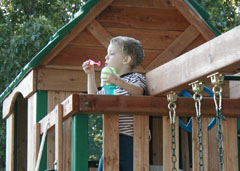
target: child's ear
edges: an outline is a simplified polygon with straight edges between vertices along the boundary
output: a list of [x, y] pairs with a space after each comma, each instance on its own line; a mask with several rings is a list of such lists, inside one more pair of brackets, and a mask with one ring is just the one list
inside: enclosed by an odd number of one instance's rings
[[123, 59], [123, 64], [131, 64], [132, 62], [132, 57], [130, 56], [125, 56]]

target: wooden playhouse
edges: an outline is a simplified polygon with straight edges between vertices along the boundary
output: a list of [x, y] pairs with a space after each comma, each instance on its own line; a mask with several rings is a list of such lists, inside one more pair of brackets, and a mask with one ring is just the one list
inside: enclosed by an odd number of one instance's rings
[[[173, 136], [168, 115], [169, 111], [168, 104], [165, 94], [171, 91], [177, 92], [189, 88], [188, 84], [197, 80], [207, 80], [207, 76], [218, 71], [222, 73], [235, 74], [240, 64], [239, 36], [240, 26], [220, 36], [216, 29], [209, 23], [207, 13], [193, 0], [89, 0], [74, 16], [71, 20], [53, 35], [46, 46], [26, 65], [15, 79], [5, 90], [0, 97], [3, 107], [3, 119], [6, 119], [7, 140], [6, 155], [6, 171], [23, 170], [33, 171], [39, 165], [40, 170], [54, 169], [54, 163], [57, 171], [85, 171], [89, 169], [88, 164], [88, 114], [103, 114], [104, 120], [103, 124], [104, 134], [103, 138], [104, 166], [104, 171], [117, 171], [119, 166], [118, 149], [118, 113], [125, 113], [134, 114], [134, 171], [162, 170], [171, 170], [174, 164], [177, 170], [198, 170], [200, 157], [203, 162], [205, 170], [219, 170], [218, 142], [216, 138], [217, 126], [208, 131], [208, 123], [216, 114], [213, 98], [204, 97], [202, 103], [202, 134], [203, 156], [199, 155], [196, 114], [193, 98], [179, 97], [176, 103], [177, 113], [174, 134], [175, 139], [173, 152]], [[86, 95], [86, 76], [81, 68], [82, 62], [89, 58], [103, 62], [108, 44], [111, 37], [122, 35], [133, 37], [141, 41], [145, 50], [145, 58], [142, 65], [135, 70], [146, 75], [148, 84], [149, 96], [140, 97], [130, 96], [104, 96]], [[238, 171], [237, 118], [240, 114], [239, 97], [239, 86], [237, 82], [225, 81], [223, 85], [223, 113], [226, 118], [222, 123], [224, 157], [220, 157], [225, 171]], [[180, 121], [185, 122], [192, 117], [192, 133], [188, 133], [179, 128], [178, 116], [182, 116]], [[100, 86], [99, 76], [101, 68], [97, 68], [97, 81]], [[149, 143], [149, 126], [152, 131], [152, 139]], [[37, 159], [40, 153], [42, 155], [40, 164]], [[45, 147], [39, 145], [45, 140]], [[174, 151], [175, 157], [171, 156]]]

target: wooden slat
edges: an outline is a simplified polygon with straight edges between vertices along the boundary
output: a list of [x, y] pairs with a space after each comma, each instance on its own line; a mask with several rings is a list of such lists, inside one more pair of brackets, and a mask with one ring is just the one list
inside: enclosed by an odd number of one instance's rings
[[[190, 163], [191, 159], [190, 158], [190, 154], [191, 148], [189, 140], [190, 135], [188, 131], [187, 131], [182, 128], [180, 130], [181, 139], [179, 140], [181, 141], [180, 146], [181, 144], [180, 149], [182, 149], [182, 153], [180, 154], [182, 158], [182, 169], [185, 171], [192, 171], [192, 167], [190, 167]], [[189, 119], [185, 117], [186, 118], [181, 118], [181, 121], [186, 125], [188, 123]]]
[[[145, 114], [147, 113], [152, 116], [156, 115], [160, 116], [164, 116], [168, 115], [168, 107], [167, 109], [168, 103], [166, 97], [139, 96], [127, 96], [93, 95], [79, 95], [79, 113], [98, 114], [105, 113], [110, 114], [114, 113], [133, 114]], [[179, 97], [177, 103], [177, 111], [179, 116], [195, 116], [195, 106], [193, 98], [187, 98]], [[224, 106], [223, 110], [225, 117], [236, 117], [240, 116], [239, 112], [240, 108], [239, 103], [240, 103], [240, 99], [227, 99], [223, 98], [223, 106]], [[215, 107], [214, 102], [212, 98], [204, 98], [202, 102], [202, 116], [215, 117]]]
[[114, 115], [104, 114], [103, 121], [103, 133], [104, 131], [103, 140], [103, 170], [106, 171], [119, 171], [119, 139], [118, 120], [118, 115]]
[[147, 115], [143, 116], [145, 115], [138, 116], [140, 115], [134, 115], [134, 171], [149, 171], [149, 116]]
[[36, 155], [37, 157], [37, 151], [36, 151], [32, 149], [37, 149], [36, 144], [37, 146], [36, 140], [35, 142], [36, 134], [36, 133], [34, 129], [34, 125], [36, 124], [37, 108], [37, 92], [30, 97], [28, 99], [28, 117], [27, 138], [28, 136], [27, 143], [27, 170], [33, 170], [35, 169], [36, 159], [37, 161]]
[[223, 121], [223, 128], [222, 126], [223, 132], [223, 143], [224, 157], [224, 161], [223, 170], [239, 171], [238, 160], [238, 145], [237, 126], [237, 119], [235, 118], [228, 118], [224, 120]]
[[[113, 36], [113, 37], [121, 35], [127, 35], [127, 36], [136, 38], [141, 42], [143, 46], [145, 51], [144, 52], [147, 50], [163, 50], [165, 49], [174, 42], [174, 40], [180, 36], [181, 38], [182, 31], [176, 31], [168, 30], [164, 31], [158, 30], [140, 29], [128, 28], [115, 28], [109, 27], [105, 29]], [[184, 44], [187, 41], [185, 40], [181, 40], [184, 42], [180, 42]], [[191, 34], [191, 36], [193, 36], [194, 37], [195, 36]], [[149, 57], [147, 56], [146, 56], [147, 58]]]
[[[208, 170], [210, 171], [215, 170], [219, 170], [218, 163], [218, 156], [217, 158], [218, 154], [217, 149], [218, 147], [216, 138], [217, 130], [217, 125], [215, 124], [208, 132], [208, 154], [209, 158], [208, 165]], [[213, 118], [208, 118], [208, 122], [210, 122], [212, 119]]]
[[153, 160], [152, 158], [153, 165], [163, 165], [163, 146], [162, 141], [163, 143], [162, 128], [162, 117], [152, 117], [152, 128], [151, 132], [152, 140], [151, 138], [152, 146], [152, 154]]
[[186, 1], [178, 0], [170, 0], [170, 2], [174, 5], [176, 9], [178, 9], [181, 14], [193, 25], [194, 25], [201, 34], [207, 41], [213, 39], [215, 37], [216, 37], [212, 30], [209, 27], [201, 17], [194, 11], [191, 8], [187, 3]]
[[83, 91], [86, 89], [84, 85], [85, 83], [86, 85], [86, 74], [77, 70], [67, 70], [49, 69], [39, 69], [38, 72], [37, 79], [38, 77], [37, 89], [40, 90], [44, 90], [69, 91]]
[[41, 120], [39, 122], [41, 126], [40, 129], [40, 134], [43, 134], [44, 132], [44, 130], [47, 124], [49, 124], [48, 129], [48, 130], [52, 128], [54, 126], [55, 126], [57, 118], [57, 116], [58, 110], [57, 105], [52, 111], [47, 114], [49, 115], [47, 115]]
[[9, 114], [14, 112], [14, 103], [16, 98], [19, 92], [20, 93], [22, 94], [24, 98], [27, 98], [33, 94], [36, 90], [36, 72], [35, 70], [31, 70], [29, 74], [25, 76], [25, 77], [13, 90], [4, 100], [3, 103], [3, 119], [5, 119], [7, 118]]
[[147, 68], [148, 69], [152, 69], [165, 63], [173, 59], [177, 56], [181, 54], [183, 50], [187, 47], [198, 37], [199, 33], [191, 24], [173, 43], [159, 55], [155, 58]]
[[106, 48], [107, 48], [112, 37], [110, 33], [105, 30], [101, 25], [100, 23], [95, 20], [93, 20], [91, 24], [87, 27], [87, 29], [101, 44]]
[[57, 162], [57, 170], [59, 171], [63, 171], [63, 166], [62, 168], [63, 164], [63, 128], [62, 124], [64, 123], [62, 123], [63, 119], [62, 121], [63, 113], [63, 109], [61, 104], [58, 104], [57, 107], [57, 114], [55, 124], [56, 122], [55, 127], [55, 159]]
[[206, 80], [206, 76], [217, 71], [222, 72], [229, 72], [234, 71], [239, 68], [240, 62], [240, 45], [236, 42], [240, 42], [240, 35], [238, 34], [240, 30], [240, 25], [230, 31], [200, 46], [189, 52], [184, 54], [177, 58], [161, 66], [154, 69], [146, 74], [148, 86], [149, 93], [152, 95], [157, 95], [162, 94], [171, 90], [181, 90], [187, 87], [189, 83], [201, 79]]
[[[193, 167], [193, 171], [196, 170], [201, 170], [203, 169], [199, 168], [199, 150], [198, 131], [197, 133], [198, 129], [196, 118], [195, 116], [192, 121], [192, 149]], [[203, 154], [203, 162], [204, 166], [203, 168], [204, 170], [208, 170], [208, 160], [209, 162], [208, 153], [208, 118], [202, 118], [202, 124], [201, 122], [202, 130], [202, 138]]]
[[14, 114], [12, 114], [14, 113], [10, 114], [6, 121], [6, 170], [10, 171], [14, 171]]
[[61, 104], [63, 105], [63, 118], [66, 119], [67, 117], [67, 115], [69, 115], [77, 111], [78, 111], [79, 105], [79, 96], [76, 94], [72, 94], [64, 100]]
[[[171, 149], [172, 140], [171, 127], [169, 117], [165, 116], [163, 116], [163, 152], [163, 170], [172, 170], [173, 166], [172, 159], [172, 147]], [[178, 117], [176, 117], [175, 130], [175, 145], [176, 147], [175, 152], [176, 158], [176, 162], [175, 166], [178, 171], [179, 169], [179, 134]]]
[[145, 29], [152, 30], [150, 29], [159, 30], [169, 30], [182, 31], [186, 29], [189, 25], [189, 22], [175, 9], [159, 9], [155, 8], [135, 7], [125, 7], [111, 6], [107, 8], [95, 19], [105, 28], [109, 27], [116, 28], [134, 28]]
[[112, 1], [113, 0], [101, 0], [103, 1], [99, 1], [87, 14], [72, 30], [68, 35], [64, 37], [61, 41], [44, 59], [41, 64], [45, 65], [49, 63], [52, 59], [56, 57], [56, 55], [64, 49], [80, 32], [85, 29], [88, 24], [95, 19], [95, 17], [99, 15]]
[[[52, 169], [54, 168], [53, 164], [55, 159], [55, 138], [55, 133], [54, 129], [50, 129], [48, 132], [47, 143], [47, 167], [48, 169]], [[48, 91], [48, 111], [49, 113], [54, 110], [57, 104], [59, 104], [71, 94], [70, 92], [49, 91]], [[71, 139], [68, 139], [69, 143], [65, 145], [64, 143], [63, 146], [64, 147], [63, 151], [67, 151], [64, 149], [67, 148], [71, 148]], [[71, 154], [68, 154], [67, 156], [63, 156], [68, 158], [69, 159], [64, 159], [68, 161], [71, 160]], [[71, 134], [71, 130], [65, 130], [68, 131], [67, 134]], [[63, 168], [66, 170], [71, 170], [71, 166], [70, 168]], [[68, 127], [70, 125], [65, 125], [68, 123], [64, 123], [64, 126]], [[67, 142], [65, 140], [65, 137], [63, 137], [63, 142]], [[66, 166], [66, 162], [62, 165], [65, 167]], [[52, 118], [51, 120], [50, 118], [50, 124], [51, 122]], [[55, 118], [52, 120], [55, 121]], [[57, 114], [56, 112], [55, 116]], [[66, 134], [66, 132], [63, 133]], [[66, 146], [68, 145], [68, 147]], [[71, 125], [70, 126], [71, 128]]]

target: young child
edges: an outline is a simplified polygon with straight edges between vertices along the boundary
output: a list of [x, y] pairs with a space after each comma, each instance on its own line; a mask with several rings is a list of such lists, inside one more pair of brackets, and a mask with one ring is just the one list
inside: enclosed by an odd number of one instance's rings
[[[131, 72], [132, 70], [142, 62], [144, 58], [144, 52], [141, 42], [133, 38], [121, 36], [119, 36], [111, 39], [107, 50], [107, 54], [105, 58], [105, 66], [112, 67], [116, 69], [117, 74], [114, 74], [113, 70], [110, 67], [110, 73], [108, 72], [104, 73], [105, 77], [103, 78], [105, 82], [110, 83], [116, 85], [115, 95], [144, 95], [146, 88], [146, 80], [144, 76], [138, 73]], [[119, 117], [119, 132], [120, 136], [119, 140], [120, 148], [120, 171], [133, 171], [133, 116], [121, 114]], [[104, 89], [98, 90], [96, 84], [95, 77], [94, 66], [88, 66], [88, 61], [85, 61], [82, 66], [84, 71], [87, 75], [87, 86], [88, 94], [104, 94]], [[98, 171], [102, 171], [102, 157], [100, 158], [99, 166]]]

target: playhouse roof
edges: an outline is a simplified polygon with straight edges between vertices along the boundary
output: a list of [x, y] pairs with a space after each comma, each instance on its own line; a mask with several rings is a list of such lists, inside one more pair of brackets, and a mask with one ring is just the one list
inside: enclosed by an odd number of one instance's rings
[[[90, 0], [84, 5], [83, 5], [77, 13], [75, 13], [71, 20], [61, 28], [52, 36], [50, 38], [48, 44], [44, 47], [33, 57], [31, 61], [24, 66], [21, 71], [8, 87], [4, 90], [0, 96], [0, 102], [2, 102], [13, 89], [17, 86], [30, 70], [31, 70], [38, 67], [44, 60], [47, 55], [51, 52], [66, 35], [71, 34], [72, 29], [81, 21], [85, 18], [85, 17], [91, 10], [95, 10], [94, 7], [101, 1], [97, 0]], [[213, 27], [209, 21], [209, 16], [207, 12], [194, 0], [184, 0], [184, 1], [197, 15], [210, 29], [217, 37], [221, 33]]]

